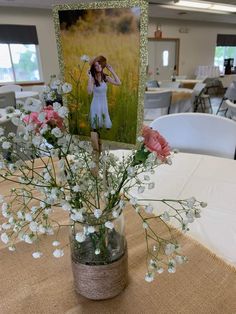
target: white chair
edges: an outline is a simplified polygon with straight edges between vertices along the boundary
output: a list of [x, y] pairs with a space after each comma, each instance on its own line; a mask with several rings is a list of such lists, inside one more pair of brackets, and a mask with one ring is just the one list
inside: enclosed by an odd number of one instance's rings
[[171, 103], [171, 96], [172, 94], [169, 90], [168, 92], [156, 93], [150, 93], [146, 92], [144, 98], [144, 121], [152, 121], [157, 118], [157, 117], [162, 115], [169, 114], [170, 107]]
[[22, 91], [22, 87], [20, 85], [16, 85], [12, 84], [14, 85], [5, 85], [0, 87], [0, 92], [7, 92], [12, 91], [17, 92]]
[[236, 104], [232, 102], [231, 102], [228, 98], [225, 102], [227, 106], [227, 112], [226, 116], [231, 119], [235, 121], [236, 121]]
[[233, 102], [236, 101], [236, 81], [233, 81], [229, 86], [226, 91], [217, 110], [216, 114], [218, 114], [220, 112], [225, 112], [225, 116], [227, 111], [228, 110], [228, 106], [225, 104], [225, 100], [229, 99], [230, 100]]
[[162, 87], [160, 88], [171, 88], [175, 89], [179, 88], [181, 83], [179, 82], [173, 81], [175, 82], [169, 81], [165, 81], [167, 82], [161, 82], [160, 86]]
[[229, 119], [219, 116], [203, 113], [180, 113], [178, 114], [172, 114], [160, 117], [153, 121], [150, 125], [153, 129], [158, 130], [166, 139], [172, 149], [177, 149], [182, 152], [196, 153], [228, 158], [235, 159], [236, 137], [236, 123]]
[[149, 88], [156, 88], [160, 87], [158, 82], [156, 81], [158, 80], [151, 80], [146, 82], [146, 87]]
[[11, 106], [16, 107], [16, 103], [15, 94], [12, 90], [11, 92], [0, 93], [0, 108], [5, 108], [9, 106]]

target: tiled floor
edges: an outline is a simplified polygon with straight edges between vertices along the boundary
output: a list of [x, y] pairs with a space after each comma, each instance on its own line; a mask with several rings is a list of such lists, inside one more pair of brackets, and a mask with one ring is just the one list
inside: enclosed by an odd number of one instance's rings
[[[210, 96], [212, 108], [213, 108], [213, 114], [216, 114], [221, 102], [224, 95], [221, 95], [217, 96], [214, 95]], [[221, 107], [221, 109], [222, 111], [219, 112], [218, 115], [223, 116], [225, 116], [225, 111], [222, 110], [223, 109], [225, 109], [225, 105], [223, 104]], [[206, 112], [210, 112], [209, 107], [207, 107], [205, 111]], [[202, 112], [200, 107], [198, 111], [198, 112]]]

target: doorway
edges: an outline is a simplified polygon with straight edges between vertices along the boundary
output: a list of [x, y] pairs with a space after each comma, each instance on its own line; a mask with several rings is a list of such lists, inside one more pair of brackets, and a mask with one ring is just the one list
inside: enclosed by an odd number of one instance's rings
[[148, 80], [155, 80], [160, 81], [171, 80], [175, 67], [176, 69], [175, 74], [178, 75], [179, 63], [179, 38], [149, 38], [148, 41]]

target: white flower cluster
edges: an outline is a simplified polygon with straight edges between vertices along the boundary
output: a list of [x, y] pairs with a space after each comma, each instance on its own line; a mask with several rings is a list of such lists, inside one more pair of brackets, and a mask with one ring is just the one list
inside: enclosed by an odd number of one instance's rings
[[[155, 220], [156, 221], [160, 224], [161, 223], [169, 229], [173, 226], [182, 228], [180, 229], [185, 232], [189, 230], [189, 224], [193, 222], [196, 218], [200, 218], [201, 214], [201, 209], [208, 205], [204, 202], [199, 202], [193, 197], [183, 200], [152, 200], [156, 203], [160, 203], [161, 207], [165, 208], [162, 212], [158, 214], [152, 204], [152, 203], [140, 206], [140, 201], [142, 204], [142, 199], [131, 197], [130, 202], [143, 221], [143, 227], [145, 231], [148, 251], [148, 256], [151, 256], [149, 263], [147, 272], [144, 279], [148, 282], [152, 282], [157, 274], [161, 274], [166, 268], [169, 273], [175, 273], [177, 265], [183, 264], [187, 261], [187, 257], [181, 255], [180, 246], [173, 237], [167, 238], [163, 237], [162, 232], [162, 228], [159, 230], [152, 226]], [[152, 244], [149, 244], [150, 240]]]
[[[39, 246], [43, 235], [54, 236], [52, 243], [54, 257], [59, 258], [64, 256], [63, 244], [59, 242], [61, 227], [70, 226], [74, 239], [73, 246], [85, 255], [87, 247], [93, 247], [92, 256], [96, 261], [105, 256], [109, 259], [109, 252], [116, 242], [123, 239], [117, 228], [115, 221], [120, 218], [125, 206], [129, 203], [141, 219], [146, 237], [148, 251], [147, 253], [150, 260], [145, 280], [151, 282], [156, 274], [162, 273], [167, 266], [168, 273], [175, 273], [176, 265], [185, 262], [186, 258], [179, 253], [180, 248], [171, 235], [164, 240], [158, 233], [159, 222], [170, 229], [169, 221], [176, 220], [184, 232], [188, 230], [188, 225], [200, 216], [200, 208], [206, 206], [204, 202], [199, 202], [194, 198], [176, 201], [158, 200], [164, 208], [162, 212], [157, 215], [152, 202], [146, 199], [143, 206], [142, 197], [145, 192], [155, 188], [155, 184], [152, 180], [155, 168], [164, 163], [172, 164], [170, 159], [158, 158], [157, 153], [149, 152], [145, 146], [144, 137], [139, 137], [140, 148], [120, 158], [107, 150], [96, 157], [90, 143], [85, 141], [79, 141], [77, 137], [70, 134], [67, 123], [68, 109], [55, 99], [71, 91], [71, 85], [54, 79], [44, 92], [45, 99], [55, 101], [49, 106], [44, 106], [41, 100], [28, 99], [23, 108], [12, 117], [12, 122], [18, 129], [18, 133], [5, 134], [4, 129], [0, 128], [0, 149], [2, 153], [0, 160], [0, 178], [15, 183], [7, 198], [0, 195], [1, 208], [0, 231], [0, 237], [2, 242], [7, 245], [10, 251], [14, 251], [16, 242], [20, 240], [35, 247], [32, 251], [33, 258], [38, 259], [44, 255]], [[67, 216], [69, 221], [62, 224], [55, 219], [57, 211], [61, 209]], [[82, 56], [81, 61], [88, 62], [87, 56]], [[154, 221], [158, 221], [156, 229], [151, 226]], [[155, 244], [149, 245], [149, 240], [154, 240]], [[135, 196], [131, 193], [135, 188], [137, 192]]]
[[47, 101], [53, 102], [59, 99], [61, 100], [62, 95], [70, 93], [72, 90], [72, 85], [68, 83], [63, 83], [61, 80], [57, 79], [56, 79], [55, 75], [52, 75], [51, 77], [51, 81], [49, 85], [50, 86], [44, 86], [44, 87], [42, 95], [42, 100]]

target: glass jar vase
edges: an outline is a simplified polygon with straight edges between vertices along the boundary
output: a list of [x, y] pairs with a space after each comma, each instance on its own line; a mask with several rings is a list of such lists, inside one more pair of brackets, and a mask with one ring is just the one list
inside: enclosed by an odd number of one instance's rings
[[72, 227], [70, 237], [71, 251], [72, 267], [74, 278], [76, 291], [80, 294], [90, 299], [106, 299], [111, 298], [119, 294], [125, 287], [127, 283], [127, 246], [125, 236], [124, 217], [122, 212], [117, 218], [109, 219], [109, 221], [103, 221], [98, 218], [97, 223], [89, 224], [75, 222]]

